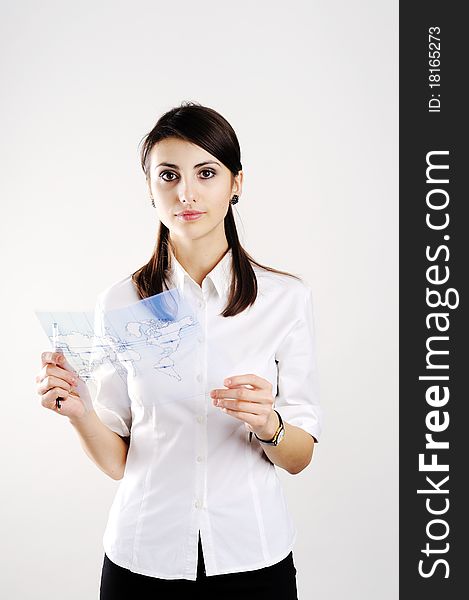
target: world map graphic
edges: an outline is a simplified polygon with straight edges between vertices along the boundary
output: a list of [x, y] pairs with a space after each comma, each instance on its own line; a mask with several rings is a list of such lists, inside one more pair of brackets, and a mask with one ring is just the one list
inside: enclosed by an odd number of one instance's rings
[[83, 381], [92, 381], [97, 370], [102, 365], [110, 363], [124, 380], [129, 376], [134, 378], [141, 363], [159, 373], [180, 381], [183, 376], [182, 367], [178, 359], [182, 345], [190, 343], [199, 326], [198, 322], [189, 305], [184, 302], [176, 290], [170, 290], [173, 301], [172, 311], [168, 312], [167, 292], [155, 295], [130, 305], [107, 311], [97, 305], [94, 311], [34, 311], [49, 339], [52, 348], [63, 353], [72, 367]]

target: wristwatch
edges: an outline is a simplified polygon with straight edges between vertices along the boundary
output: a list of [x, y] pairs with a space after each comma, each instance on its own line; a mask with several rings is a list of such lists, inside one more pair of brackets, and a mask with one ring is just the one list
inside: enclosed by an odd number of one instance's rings
[[263, 444], [276, 446], [280, 443], [283, 438], [285, 434], [285, 429], [284, 424], [282, 418], [280, 414], [277, 410], [273, 409], [277, 413], [279, 420], [279, 425], [273, 437], [269, 440], [265, 440], [261, 439], [255, 434], [256, 438]]

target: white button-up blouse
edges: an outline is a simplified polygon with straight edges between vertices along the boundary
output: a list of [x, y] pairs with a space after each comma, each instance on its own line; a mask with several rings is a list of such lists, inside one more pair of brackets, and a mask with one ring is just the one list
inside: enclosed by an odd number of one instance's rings
[[[191, 305], [200, 325], [196, 341], [196, 350], [190, 358], [195, 373], [190, 385], [182, 394], [176, 380], [161, 375], [161, 386], [143, 372], [125, 382], [112, 368], [104, 371], [92, 395], [94, 408], [101, 421], [121, 436], [131, 436], [125, 470], [112, 504], [103, 538], [104, 551], [113, 562], [136, 573], [160, 578], [196, 580], [199, 531], [201, 539], [207, 576], [258, 569], [280, 562], [293, 548], [297, 534], [275, 466], [267, 457], [260, 442], [249, 431], [243, 422], [213, 405], [210, 390], [225, 387], [222, 382], [229, 376], [252, 373], [268, 380], [273, 387], [274, 406], [286, 422], [302, 428], [318, 441], [322, 426], [314, 334], [312, 290], [304, 281], [253, 266], [258, 282], [258, 295], [255, 304], [232, 318], [219, 316], [226, 304], [230, 282], [232, 257], [230, 248], [199, 286], [172, 255], [170, 274], [172, 284]], [[130, 275], [99, 293], [95, 315], [98, 328], [105, 312], [140, 301]]]

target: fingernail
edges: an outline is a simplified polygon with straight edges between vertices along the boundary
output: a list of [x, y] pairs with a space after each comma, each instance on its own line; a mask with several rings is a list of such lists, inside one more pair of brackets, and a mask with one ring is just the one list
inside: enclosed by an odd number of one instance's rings
[[225, 379], [224, 383], [228, 385], [231, 384], [231, 379]]

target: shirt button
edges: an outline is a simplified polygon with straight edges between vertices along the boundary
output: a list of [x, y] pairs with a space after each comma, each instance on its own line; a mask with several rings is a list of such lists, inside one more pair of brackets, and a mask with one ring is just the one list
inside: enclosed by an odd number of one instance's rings
[[199, 336], [197, 339], [198, 342], [201, 343], [203, 342], [203, 337]]
[[198, 423], [203, 423], [204, 417], [202, 415], [198, 415], [200, 416], [197, 416], [197, 419]]
[[201, 462], [203, 461], [203, 457], [201, 456], [197, 456], [197, 459], [196, 457], [197, 462]]
[[200, 300], [199, 299], [198, 304], [199, 308], [202, 308], [204, 305], [205, 304], [204, 301]]
[[198, 500], [196, 500], [195, 503], [195, 507], [198, 509], [202, 508], [202, 501]]
[[199, 380], [199, 383], [202, 379], [202, 375], [199, 373], [196, 378], [198, 382]]

